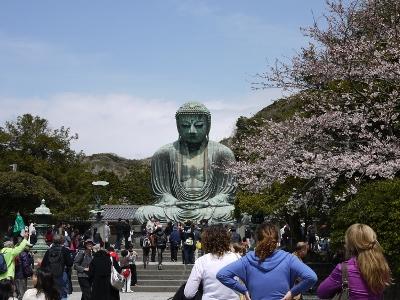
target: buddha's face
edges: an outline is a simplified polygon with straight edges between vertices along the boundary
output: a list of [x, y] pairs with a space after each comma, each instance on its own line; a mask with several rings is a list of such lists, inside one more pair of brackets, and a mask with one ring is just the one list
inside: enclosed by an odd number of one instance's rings
[[177, 124], [179, 134], [182, 140], [188, 143], [193, 144], [199, 144], [205, 140], [208, 133], [207, 116], [203, 114], [196, 114], [190, 115], [183, 115], [178, 117]]

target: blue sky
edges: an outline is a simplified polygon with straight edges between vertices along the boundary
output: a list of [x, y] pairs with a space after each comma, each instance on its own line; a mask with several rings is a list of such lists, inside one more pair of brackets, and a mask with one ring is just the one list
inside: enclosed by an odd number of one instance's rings
[[180, 1], [176, 0], [142, 1], [39, 1], [0, 1], [0, 125], [23, 113], [29, 112], [47, 118], [53, 127], [68, 126], [81, 137], [72, 147], [85, 153], [112, 152], [129, 158], [150, 156], [158, 147], [175, 139], [177, 134], [173, 117], [175, 110], [187, 100], [196, 100], [208, 105], [214, 117], [211, 137], [217, 140], [232, 133], [235, 121], [239, 115], [249, 116], [282, 95], [278, 90], [252, 91], [250, 83], [256, 73], [265, 71], [268, 62], [273, 63], [276, 58], [290, 57], [307, 41], [300, 32], [300, 26], [307, 26], [313, 23], [313, 15], [320, 16], [325, 8], [324, 0], [216, 1]]

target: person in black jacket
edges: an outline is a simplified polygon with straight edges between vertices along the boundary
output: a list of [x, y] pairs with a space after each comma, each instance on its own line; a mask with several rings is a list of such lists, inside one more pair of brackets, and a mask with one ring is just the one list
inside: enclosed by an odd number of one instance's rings
[[173, 225], [172, 221], [169, 221], [166, 226], [164, 230], [165, 233], [167, 237], [167, 249], [168, 247], [169, 239], [171, 234], [173, 230]]
[[238, 234], [235, 227], [232, 227], [230, 231], [231, 233], [231, 244], [236, 243], [240, 244], [241, 242], [241, 237], [239, 233]]
[[185, 223], [185, 224], [182, 235], [183, 251], [183, 260], [184, 264], [194, 264], [194, 260], [195, 242], [194, 232], [193, 231], [194, 227], [191, 221], [189, 221]]
[[49, 272], [53, 275], [62, 299], [66, 299], [67, 297], [69, 284], [67, 270], [72, 267], [73, 263], [71, 255], [69, 249], [63, 246], [64, 242], [64, 236], [57, 234], [53, 236], [53, 243], [51, 247], [47, 250], [42, 260], [41, 267]]
[[124, 231], [125, 223], [125, 221], [124, 223], [120, 217], [118, 220], [118, 221], [115, 226], [116, 232], [116, 238], [115, 249], [117, 250], [121, 250], [121, 245]]
[[155, 243], [157, 248], [158, 260], [158, 270], [162, 270], [163, 253], [166, 248], [167, 242], [167, 237], [161, 225], [155, 230], [154, 234], [155, 238]]
[[111, 286], [110, 279], [111, 281], [111, 266], [113, 265], [117, 272], [120, 273], [122, 270], [115, 258], [109, 256], [108, 252], [103, 249], [97, 249], [99, 245], [95, 245], [93, 248], [94, 253], [93, 258], [89, 266], [89, 275], [91, 279], [92, 285], [92, 291], [91, 300], [120, 300], [119, 290], [118, 290]]
[[171, 255], [171, 260], [172, 262], [176, 262], [177, 260], [177, 253], [181, 243], [181, 234], [177, 226], [173, 226], [173, 228], [169, 238]]
[[125, 220], [125, 222], [123, 222], [123, 232], [125, 249], [129, 249], [130, 245], [130, 244], [129, 240], [131, 227], [130, 228], [129, 220]]

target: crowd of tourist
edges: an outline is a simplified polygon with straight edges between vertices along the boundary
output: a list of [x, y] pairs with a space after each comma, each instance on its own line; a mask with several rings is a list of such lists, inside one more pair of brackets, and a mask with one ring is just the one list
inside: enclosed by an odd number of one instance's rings
[[[132, 292], [131, 287], [137, 284], [136, 265], [137, 253], [133, 250], [132, 235], [129, 224], [125, 221], [120, 220], [116, 225], [117, 237], [115, 248], [109, 242], [111, 230], [107, 222], [101, 236], [94, 227], [86, 229], [81, 235], [80, 230], [66, 223], [61, 223], [57, 226], [51, 224], [44, 236], [45, 241], [49, 247], [42, 259], [34, 259], [34, 252], [30, 250], [37, 240], [34, 222], [26, 227], [21, 216], [17, 214], [15, 224], [11, 225], [5, 235], [3, 246], [0, 252], [0, 300], [7, 299], [29, 300], [33, 299], [54, 300], [67, 299], [72, 292], [72, 283], [71, 276], [73, 269], [76, 271], [82, 295], [81, 300], [119, 299], [119, 292]], [[124, 285], [115, 289], [110, 279], [114, 270], [120, 277], [120, 281]], [[125, 238], [124, 248], [122, 241], [127, 226], [129, 230], [129, 236]], [[28, 278], [32, 278], [33, 289], [28, 289]], [[118, 231], [121, 224], [123, 228], [121, 237], [118, 236]]]
[[[297, 242], [293, 253], [281, 249], [282, 238], [280, 229], [273, 224], [265, 222], [258, 226], [255, 235], [256, 243], [251, 251], [244, 247], [246, 238], [240, 246], [232, 241], [235, 231], [231, 232], [222, 226], [214, 225], [205, 228], [201, 235], [202, 249], [206, 254], [196, 260], [186, 285], [179, 289], [173, 299], [176, 300], [189, 298], [198, 299], [271, 299], [296, 300], [303, 299], [302, 295], [315, 285], [317, 281], [317, 274], [308, 266], [303, 261], [309, 249], [313, 251], [317, 248], [310, 248], [308, 242]], [[366, 224], [352, 224], [345, 233], [345, 245], [347, 259], [337, 265], [330, 275], [318, 286], [317, 294], [320, 299], [330, 299], [339, 293], [347, 293], [347, 298], [343, 295], [343, 299], [383, 299], [383, 292], [392, 282], [390, 269], [377, 239], [376, 233]]]
[[143, 262], [145, 269], [150, 261], [155, 263], [156, 259], [156, 255], [157, 253], [158, 269], [162, 269], [163, 256], [164, 250], [168, 247], [170, 248], [171, 262], [178, 262], [178, 251], [182, 250], [182, 264], [194, 264], [196, 258], [203, 253], [201, 245], [201, 231], [208, 226], [206, 221], [199, 224], [189, 221], [183, 223], [179, 222], [175, 224], [168, 222], [164, 229], [163, 226], [158, 220], [152, 219], [142, 225], [142, 235], [140, 239], [140, 245], [143, 250]]
[[[208, 224], [206, 220], [196, 224], [190, 221], [164, 224], [152, 219], [142, 225], [140, 244], [143, 250], [143, 265], [146, 269], [150, 261], [157, 261], [158, 270], [163, 270], [163, 256], [166, 248], [170, 248], [171, 262], [178, 262], [178, 251], [182, 251], [182, 264], [194, 264], [186, 284], [179, 289], [174, 299], [270, 299], [297, 300], [302, 299], [302, 295], [317, 283], [317, 274], [302, 261], [309, 251], [314, 251], [318, 248], [309, 244], [314, 241], [312, 235], [314, 228], [307, 227], [305, 239], [295, 245], [292, 254], [288, 250], [292, 243], [289, 226], [286, 224], [281, 228], [266, 222], [260, 224], [254, 233], [247, 227], [242, 238], [234, 226]], [[40, 261], [35, 259], [31, 247], [36, 241], [35, 223], [24, 226], [22, 218], [18, 213], [15, 223], [6, 235], [0, 254], [0, 299], [37, 300], [65, 300], [72, 291], [71, 274], [75, 269], [82, 294], [81, 300], [111, 300], [120, 298], [120, 292], [130, 293], [137, 282], [136, 262], [138, 255], [133, 247], [134, 240], [131, 228], [128, 222], [120, 220], [115, 224], [116, 238], [115, 246], [110, 244], [111, 238], [111, 229], [107, 224], [102, 236], [92, 228], [81, 234], [77, 228], [65, 223], [50, 227], [45, 237], [49, 247]], [[354, 224], [345, 232], [345, 246], [347, 258], [339, 263], [328, 277], [321, 282], [316, 291], [320, 299], [327, 299], [342, 291], [343, 287], [348, 287], [349, 299], [381, 299], [385, 288], [391, 284], [391, 273], [376, 235], [372, 228], [363, 224]], [[32, 279], [33, 288], [28, 289], [28, 278]]]

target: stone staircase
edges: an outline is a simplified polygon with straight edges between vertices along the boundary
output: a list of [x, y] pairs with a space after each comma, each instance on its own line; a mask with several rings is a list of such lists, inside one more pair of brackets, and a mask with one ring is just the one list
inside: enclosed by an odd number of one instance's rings
[[[134, 249], [138, 254], [138, 258], [136, 262], [138, 282], [136, 286], [131, 288], [135, 292], [176, 292], [179, 288], [188, 278], [193, 265], [184, 265], [182, 262], [182, 254], [180, 250], [178, 253], [178, 262], [171, 262], [171, 255], [169, 249], [165, 249], [163, 256], [163, 270], [158, 270], [157, 255], [156, 256], [156, 262], [150, 262], [148, 266], [144, 269], [143, 262], [143, 254], [142, 249]], [[81, 292], [75, 269], [73, 270], [72, 279], [73, 292]], [[32, 287], [32, 283], [29, 281], [28, 288]]]
[[[144, 269], [143, 262], [143, 254], [142, 249], [134, 249], [138, 254], [138, 258], [136, 262], [138, 281], [137, 286], [131, 288], [134, 292], [157, 293], [172, 293], [176, 292], [183, 283], [186, 282], [190, 274], [193, 265], [184, 265], [182, 262], [182, 252], [178, 250], [178, 262], [171, 262], [169, 249], [165, 249], [163, 256], [163, 270], [157, 270], [158, 263], [156, 262], [150, 262], [148, 266]], [[73, 292], [81, 292], [75, 269], [72, 275]], [[318, 299], [315, 295], [304, 295], [304, 300], [314, 300]], [[32, 283], [28, 282], [28, 288], [32, 288]], [[157, 254], [156, 256], [156, 260], [157, 262]]]
[[133, 290], [137, 292], [176, 292], [178, 289], [188, 278], [192, 268], [192, 265], [185, 265], [179, 262], [165, 262], [163, 265], [163, 270], [157, 270], [157, 263], [150, 263], [146, 269], [143, 268], [143, 263], [137, 264], [138, 281], [137, 286], [133, 287]]
[[188, 278], [192, 268], [192, 265], [184, 265], [182, 262], [182, 253], [179, 249], [177, 256], [178, 260], [177, 262], [171, 262], [171, 255], [169, 249], [166, 249], [163, 254], [163, 269], [158, 271], [157, 254], [156, 257], [156, 262], [150, 262], [146, 269], [143, 265], [143, 252], [141, 248], [139, 249], [134, 249], [138, 254], [138, 258], [136, 262], [138, 278], [137, 286], [131, 288], [136, 292], [176, 292], [179, 288]]

